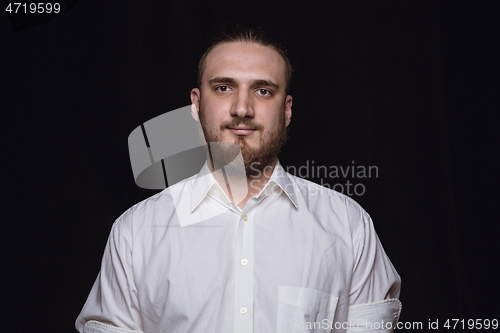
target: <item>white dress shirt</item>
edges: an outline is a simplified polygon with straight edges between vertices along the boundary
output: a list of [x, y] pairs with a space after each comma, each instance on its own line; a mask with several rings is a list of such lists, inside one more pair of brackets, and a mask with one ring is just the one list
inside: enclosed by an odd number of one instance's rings
[[205, 163], [199, 174], [182, 181], [131, 207], [115, 221], [106, 246], [99, 275], [76, 322], [76, 329], [81, 332], [127, 332], [134, 331], [175, 333], [360, 332], [390, 332], [397, 322], [401, 308], [399, 300], [400, 278], [384, 251], [375, 231], [371, 218], [354, 200], [342, 194], [285, 172], [278, 161], [271, 177], [259, 194], [250, 198], [243, 210], [230, 201], [217, 182]]

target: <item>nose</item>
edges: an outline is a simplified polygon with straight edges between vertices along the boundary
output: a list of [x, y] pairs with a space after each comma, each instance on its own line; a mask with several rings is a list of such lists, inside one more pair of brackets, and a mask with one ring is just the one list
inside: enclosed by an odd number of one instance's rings
[[248, 117], [253, 118], [255, 114], [254, 111], [251, 95], [247, 91], [242, 89], [238, 93], [235, 97], [235, 100], [232, 108], [231, 109], [231, 116], [243, 118]]

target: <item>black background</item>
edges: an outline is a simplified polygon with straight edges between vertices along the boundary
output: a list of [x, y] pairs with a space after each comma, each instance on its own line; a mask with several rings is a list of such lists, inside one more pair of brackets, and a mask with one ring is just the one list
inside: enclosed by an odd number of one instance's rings
[[[207, 46], [207, 40], [229, 22], [268, 27], [285, 41], [296, 71], [292, 80], [293, 112], [289, 141], [279, 157], [282, 165], [299, 167], [305, 164], [347, 166], [351, 165], [378, 166], [378, 177], [350, 180], [365, 185], [366, 194], [353, 197], [370, 213], [385, 249], [402, 278], [402, 322], [440, 320], [441, 326], [446, 319], [498, 319], [498, 220], [499, 87], [498, 78], [499, 13], [493, 1], [364, 1], [334, 2], [324, 6], [307, 0], [299, 4], [143, 0], [139, 1], [83, 1], [67, 5], [65, 13], [48, 22], [26, 28], [4, 12], [0, 16], [1, 39], [2, 189], [2, 279], [1, 314], [5, 331], [70, 332], [99, 271], [101, 258], [112, 222], [130, 206], [158, 191], [139, 189], [133, 181], [126, 138], [133, 129], [153, 117], [190, 104], [189, 92], [196, 85], [197, 61]], [[345, 183], [346, 179], [325, 179], [329, 184]], [[38, 22], [34, 15], [26, 21]]]

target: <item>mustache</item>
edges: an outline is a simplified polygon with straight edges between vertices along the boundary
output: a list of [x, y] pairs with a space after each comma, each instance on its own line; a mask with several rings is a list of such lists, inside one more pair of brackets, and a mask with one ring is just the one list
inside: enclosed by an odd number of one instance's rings
[[247, 118], [241, 118], [237, 119], [234, 119], [230, 121], [226, 121], [221, 124], [220, 129], [221, 130], [223, 130], [228, 127], [237, 127], [238, 125], [242, 125], [250, 127], [260, 131], [261, 131], [265, 128], [260, 124], [256, 123], [251, 119]]

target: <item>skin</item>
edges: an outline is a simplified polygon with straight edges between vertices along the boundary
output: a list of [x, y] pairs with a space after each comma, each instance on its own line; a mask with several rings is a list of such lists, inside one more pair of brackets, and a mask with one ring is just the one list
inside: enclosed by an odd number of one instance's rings
[[254, 161], [259, 161], [259, 168], [265, 172], [249, 175], [247, 171], [248, 194], [245, 199], [237, 205], [243, 209], [249, 198], [259, 193], [268, 181], [273, 171], [277, 161], [277, 153], [262, 159], [265, 152], [274, 151], [273, 147], [278, 138], [282, 137], [284, 128], [290, 124], [292, 112], [292, 96], [285, 94], [285, 64], [279, 53], [271, 47], [253, 43], [239, 42], [220, 44], [213, 49], [206, 58], [206, 64], [202, 79], [201, 89], [195, 88], [191, 90], [192, 113], [194, 119], [200, 121], [200, 115], [205, 136], [217, 141], [234, 143], [240, 145], [246, 165]]

